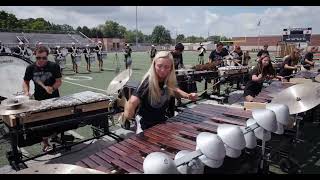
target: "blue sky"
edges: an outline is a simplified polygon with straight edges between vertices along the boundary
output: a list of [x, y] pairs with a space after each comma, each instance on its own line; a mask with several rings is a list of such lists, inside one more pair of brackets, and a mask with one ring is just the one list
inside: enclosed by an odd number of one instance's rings
[[[204, 6], [138, 6], [138, 29], [147, 34], [151, 34], [155, 25], [163, 25], [170, 31], [173, 38], [178, 34], [183, 34], [186, 36], [193, 35], [207, 37], [207, 35], [223, 35], [230, 37], [241, 36], [255, 36], [260, 32], [265, 35], [277, 35], [282, 34], [282, 29], [290, 27], [313, 27], [313, 33], [320, 33], [320, 24], [318, 19], [320, 12], [319, 6], [260, 6], [216, 6], [212, 7]], [[51, 7], [35, 6], [18, 7], [12, 6], [0, 6], [0, 10], [5, 10], [14, 14], [19, 18], [33, 18], [42, 17], [56, 24], [68, 24], [74, 27], [83, 26], [94, 27], [105, 22], [107, 20], [113, 20], [130, 29], [135, 29], [136, 25], [135, 16], [136, 10], [135, 6], [117, 6], [107, 7], [101, 6], [97, 7], [91, 6], [87, 7], [83, 6], [78, 6], [74, 7], [68, 6]], [[261, 26], [257, 28], [258, 19], [262, 20]]]

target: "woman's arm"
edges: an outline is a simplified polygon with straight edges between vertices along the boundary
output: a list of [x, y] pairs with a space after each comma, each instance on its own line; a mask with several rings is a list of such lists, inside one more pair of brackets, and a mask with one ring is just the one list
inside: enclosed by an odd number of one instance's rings
[[130, 119], [134, 118], [135, 112], [137, 108], [140, 103], [140, 99], [136, 96], [132, 95], [129, 100], [125, 104], [124, 115], [124, 119]]
[[175, 94], [182, 98], [188, 99], [194, 101], [196, 100], [198, 96], [197, 93], [187, 93], [182, 90], [179, 88], [175, 88], [174, 90]]
[[259, 74], [258, 76], [254, 74], [253, 76], [252, 74], [252, 81], [257, 81], [255, 82], [260, 81], [261, 81], [262, 78], [262, 74]]
[[290, 66], [287, 64], [285, 64], [284, 67], [285, 69], [296, 70], [298, 68], [295, 66]]

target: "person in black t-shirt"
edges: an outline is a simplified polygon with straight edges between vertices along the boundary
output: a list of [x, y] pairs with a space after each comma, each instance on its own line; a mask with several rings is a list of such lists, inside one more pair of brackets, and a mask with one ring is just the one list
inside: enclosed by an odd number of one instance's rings
[[235, 66], [237, 66], [241, 64], [242, 62], [243, 57], [243, 53], [240, 46], [236, 45], [234, 50], [231, 54], [233, 57], [235, 64]]
[[157, 50], [154, 45], [152, 45], [150, 51], [150, 58], [152, 63], [153, 59], [155, 56], [157, 52]]
[[293, 74], [293, 71], [297, 70], [299, 67], [298, 63], [300, 56], [299, 51], [298, 49], [294, 49], [291, 53], [291, 54], [284, 57], [283, 60], [282, 67], [281, 67], [279, 75], [282, 76], [288, 81], [290, 80], [290, 77], [287, 77]]
[[244, 94], [242, 95], [244, 96], [246, 101], [251, 102], [255, 96], [259, 94], [260, 93], [263, 86], [263, 81], [265, 80], [274, 79], [272, 78], [282, 79], [282, 77], [280, 76], [276, 76], [276, 73], [272, 65], [270, 58], [267, 54], [262, 54], [261, 59], [258, 63], [256, 67], [250, 72], [250, 80], [248, 81], [244, 90]]
[[248, 66], [250, 59], [251, 61], [251, 55], [250, 57], [249, 51], [245, 51], [243, 59], [243, 63], [241, 64], [244, 66]]
[[174, 62], [175, 70], [182, 68], [184, 68], [183, 58], [182, 54], [184, 50], [184, 45], [181, 43], [177, 43], [173, 52], [172, 50], [171, 53], [173, 57]]
[[[34, 81], [35, 86], [34, 95], [35, 100], [43, 100], [58, 97], [60, 96], [58, 88], [60, 87], [62, 83], [61, 79], [62, 75], [61, 74], [59, 65], [54, 62], [48, 60], [48, 56], [49, 50], [44, 46], [40, 46], [35, 50], [36, 54], [36, 62], [35, 62], [27, 67], [25, 72], [23, 84], [23, 88], [25, 96], [30, 96], [30, 80]], [[50, 146], [48, 142], [48, 138], [43, 138], [43, 145], [44, 143], [43, 151], [46, 151]]]
[[200, 47], [197, 48], [198, 52], [199, 52], [198, 59], [199, 64], [202, 64], [203, 66], [204, 62], [204, 54], [206, 53], [206, 49], [204, 48], [202, 43], [200, 43]]
[[173, 58], [170, 52], [164, 51], [159, 51], [156, 55], [151, 65], [149, 71], [145, 75], [141, 83], [137, 89], [130, 98], [128, 102], [126, 103], [123, 117], [126, 121], [135, 117], [139, 127], [141, 125], [142, 130], [149, 128], [166, 120], [168, 116], [174, 116], [174, 110], [173, 112], [169, 109], [171, 101], [174, 96], [178, 96], [189, 99], [193, 101], [197, 99], [197, 93], [192, 93], [188, 94], [177, 87], [175, 71]]
[[132, 49], [130, 48], [130, 44], [126, 44], [126, 46], [124, 50], [125, 64], [127, 70], [131, 65], [132, 63], [131, 52], [132, 54]]
[[218, 44], [217, 42], [216, 49], [210, 53], [208, 61], [210, 63], [215, 63], [216, 66], [219, 67], [223, 66], [223, 61], [222, 61], [225, 56], [229, 55], [228, 50], [225, 48], [223, 48], [223, 43], [219, 42]]
[[304, 67], [305, 69], [310, 70], [311, 66], [314, 66], [315, 62], [313, 60], [315, 51], [316, 53], [318, 49], [318, 48], [314, 46], [314, 47], [311, 48], [309, 52], [306, 53], [304, 58], [301, 63]]
[[260, 50], [257, 55], [258, 59], [257, 58], [258, 62], [261, 58], [262, 54], [267, 54], [269, 57], [269, 51], [267, 50], [268, 48], [268, 44], [266, 44], [262, 47], [264, 48]]

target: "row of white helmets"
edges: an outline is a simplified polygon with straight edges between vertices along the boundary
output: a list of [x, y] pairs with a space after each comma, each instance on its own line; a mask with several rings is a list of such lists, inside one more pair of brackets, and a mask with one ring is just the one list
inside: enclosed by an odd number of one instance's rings
[[205, 132], [199, 134], [196, 139], [196, 150], [199, 154], [193, 158], [191, 157], [192, 160], [186, 162], [181, 165], [177, 159], [190, 157], [195, 151], [192, 152], [185, 150], [178, 152], [173, 160], [166, 154], [162, 152], [153, 152], [146, 157], [143, 163], [143, 169], [145, 174], [174, 174], [178, 173], [185, 174], [202, 174], [204, 170], [204, 165], [213, 168], [219, 168], [223, 163], [225, 156], [236, 158], [241, 155], [241, 151], [245, 148], [254, 149], [257, 145], [257, 139], [268, 141], [271, 139], [271, 133], [282, 134], [284, 133], [284, 126], [288, 126], [291, 122], [289, 118], [289, 109], [287, 105], [281, 104], [270, 104], [272, 103], [266, 105], [266, 109], [258, 109], [252, 110], [252, 118], [246, 121], [246, 127], [242, 127], [228, 124], [222, 124], [218, 126], [216, 134]]

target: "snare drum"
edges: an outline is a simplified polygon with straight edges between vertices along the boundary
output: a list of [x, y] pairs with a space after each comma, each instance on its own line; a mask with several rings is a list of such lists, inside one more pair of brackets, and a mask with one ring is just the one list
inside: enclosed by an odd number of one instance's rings
[[131, 57], [127, 57], [126, 63], [129, 67], [132, 63], [132, 61]]
[[55, 59], [56, 63], [60, 66], [61, 69], [64, 69], [66, 65], [66, 58], [63, 56], [57, 56]]
[[95, 60], [96, 58], [94, 54], [90, 54], [89, 56], [89, 60], [90, 64], [95, 64]]
[[81, 55], [77, 54], [76, 54], [74, 58], [74, 62], [79, 66], [81, 63]]
[[102, 60], [106, 58], [107, 58], [107, 52], [105, 51], [103, 51], [98, 54], [100, 55]]

